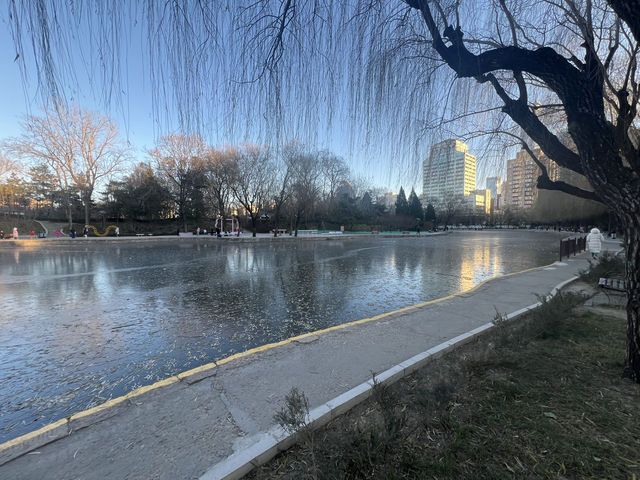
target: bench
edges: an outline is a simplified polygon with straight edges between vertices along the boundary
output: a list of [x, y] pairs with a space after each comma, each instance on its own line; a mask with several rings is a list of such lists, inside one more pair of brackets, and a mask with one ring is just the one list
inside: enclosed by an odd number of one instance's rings
[[599, 287], [623, 292], [626, 292], [626, 284], [624, 280], [615, 278], [600, 278], [598, 284]]
[[135, 235], [138, 237], [142, 237], [146, 235], [143, 233], [136, 233]]

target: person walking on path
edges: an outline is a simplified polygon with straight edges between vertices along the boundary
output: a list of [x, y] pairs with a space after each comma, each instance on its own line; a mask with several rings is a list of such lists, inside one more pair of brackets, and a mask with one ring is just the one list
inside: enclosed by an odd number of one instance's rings
[[32, 229], [30, 232], [30, 239], [33, 240], [35, 235], [34, 231]]
[[602, 242], [604, 239], [598, 228], [593, 228], [587, 236], [586, 240], [587, 246], [592, 255], [592, 259], [597, 259], [600, 252], [602, 248]]
[[116, 238], [117, 237], [119, 237], [120, 233], [120, 231], [119, 226], [116, 226], [115, 231]]
[[75, 228], [72, 227], [70, 231], [71, 237], [72, 239], [76, 238], [76, 233]]
[[14, 239], [18, 239], [18, 231], [17, 227], [14, 227], [13, 229], [12, 238]]

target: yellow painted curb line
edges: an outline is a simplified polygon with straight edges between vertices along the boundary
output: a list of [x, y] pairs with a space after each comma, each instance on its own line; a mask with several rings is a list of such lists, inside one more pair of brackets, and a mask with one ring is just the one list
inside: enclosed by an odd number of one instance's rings
[[[313, 336], [335, 331], [404, 313], [460, 296], [474, 291], [491, 281], [550, 267], [560, 262], [556, 261], [551, 264], [489, 278], [467, 290], [440, 298], [416, 304], [362, 319], [303, 334], [280, 341], [268, 344], [229, 356], [218, 361], [206, 364], [154, 383], [147, 386], [140, 387], [122, 396], [109, 400], [102, 404], [87, 410], [82, 411], [4, 443], [0, 444], [0, 465], [39, 447], [56, 440], [74, 431], [91, 425], [117, 414], [117, 412], [110, 414], [109, 410], [118, 406], [124, 406], [127, 401], [141, 396], [152, 391], [172, 385], [184, 379], [187, 383], [193, 383], [214, 374], [215, 368], [241, 358], [265, 351]], [[57, 435], [47, 440], [47, 433], [54, 431], [64, 425], [68, 427], [65, 435]], [[38, 444], [30, 445], [34, 441]], [[42, 439], [41, 443], [36, 441]]]

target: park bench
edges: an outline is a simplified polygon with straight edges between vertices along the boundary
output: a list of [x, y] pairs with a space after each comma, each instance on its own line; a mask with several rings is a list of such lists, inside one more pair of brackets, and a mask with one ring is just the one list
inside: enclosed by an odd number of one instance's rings
[[626, 292], [626, 285], [624, 280], [616, 278], [600, 278], [598, 285], [601, 288], [608, 289], [617, 291]]

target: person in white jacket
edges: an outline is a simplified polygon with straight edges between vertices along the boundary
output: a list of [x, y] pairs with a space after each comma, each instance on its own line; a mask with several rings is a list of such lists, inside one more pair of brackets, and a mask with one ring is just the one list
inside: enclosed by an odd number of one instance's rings
[[602, 248], [602, 242], [604, 241], [604, 237], [597, 228], [593, 228], [587, 236], [586, 241], [587, 247], [591, 253], [593, 259], [597, 259], [600, 252]]

